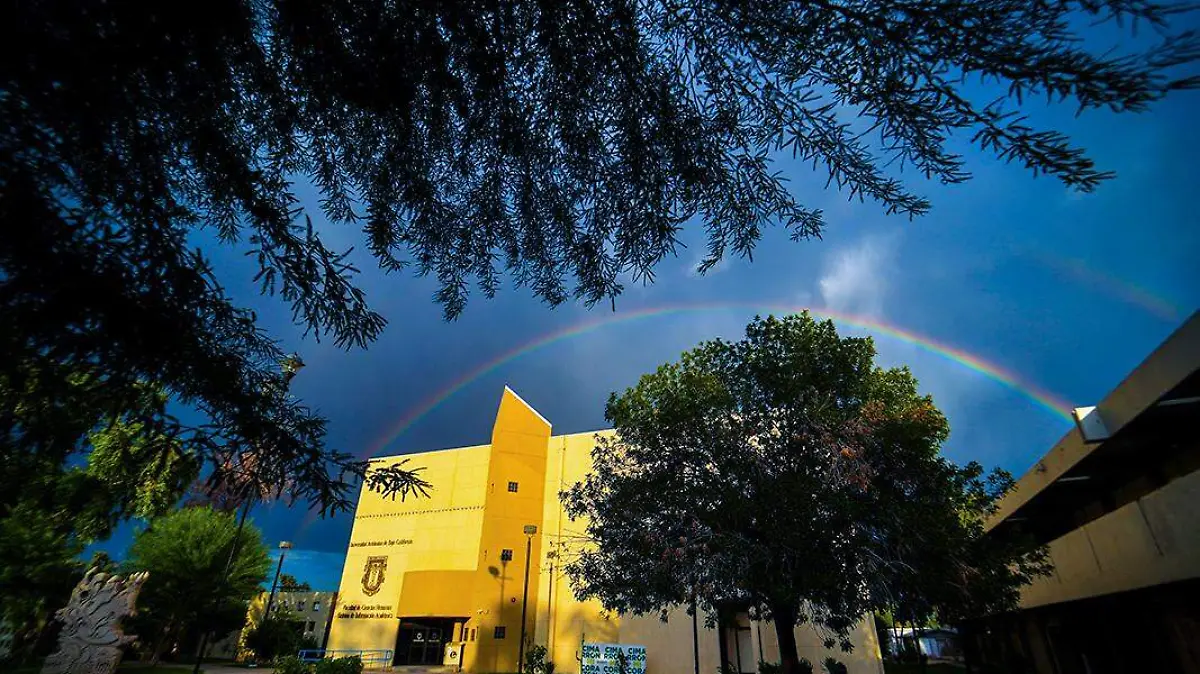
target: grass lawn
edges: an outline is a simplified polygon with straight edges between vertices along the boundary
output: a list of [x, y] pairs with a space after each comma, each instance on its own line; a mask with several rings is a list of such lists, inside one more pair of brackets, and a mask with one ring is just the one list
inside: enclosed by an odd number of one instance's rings
[[[180, 663], [162, 664], [152, 667], [133, 662], [119, 665], [116, 674], [179, 674], [192, 671], [194, 664], [186, 663]], [[228, 661], [211, 662], [206, 660], [201, 667], [201, 672], [209, 671], [210, 668], [227, 667], [233, 664]], [[270, 671], [270, 668], [264, 668], [259, 671]]]
[[[117, 670], [118, 674], [180, 674], [184, 672], [191, 672], [193, 664], [162, 664], [153, 667], [134, 662], [127, 662], [119, 665]], [[37, 664], [6, 671], [6, 674], [40, 674], [42, 665]], [[207, 662], [201, 668], [202, 673], [210, 666], [230, 665], [227, 661], [211, 663]]]
[[929, 663], [924, 671], [919, 664], [909, 664], [889, 663], [885, 662], [884, 667], [886, 674], [964, 674], [966, 671], [965, 667], [946, 663]]

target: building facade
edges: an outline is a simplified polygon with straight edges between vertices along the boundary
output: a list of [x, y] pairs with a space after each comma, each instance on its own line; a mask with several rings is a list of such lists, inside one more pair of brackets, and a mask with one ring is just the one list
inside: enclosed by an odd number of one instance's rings
[[[665, 623], [657, 617], [616, 616], [606, 613], [596, 601], [578, 601], [562, 571], [561, 555], [584, 537], [584, 524], [567, 519], [557, 494], [588, 475], [596, 436], [612, 431], [554, 436], [549, 422], [506, 387], [497, 414], [491, 444], [379, 459], [383, 465], [409, 460], [434, 487], [429, 497], [405, 500], [386, 498], [364, 489], [360, 494], [328, 646], [334, 651], [386, 651], [395, 665], [456, 665], [468, 672], [516, 672], [523, 620], [528, 644], [545, 646], [559, 673], [579, 672], [581, 642], [638, 644], [647, 648], [646, 670], [655, 674], [694, 672], [693, 621], [682, 609], [670, 613]], [[710, 674], [724, 662], [736, 672], [756, 673], [758, 661], [779, 661], [774, 626], [750, 621], [745, 614], [721, 615], [719, 631], [707, 630], [700, 615], [698, 670]], [[853, 633], [854, 652], [827, 651], [812, 628], [796, 628], [800, 654], [817, 666], [830, 655], [847, 664], [850, 674], [881, 674], [882, 666], [872, 620], [863, 620]]]
[[[297, 633], [312, 638], [318, 648], [325, 649], [337, 600], [337, 592], [291, 591], [276, 591], [272, 613], [283, 611]], [[244, 635], [261, 621], [271, 593], [263, 591], [247, 602], [247, 612], [243, 628], [232, 632], [210, 643], [205, 650], [205, 658], [248, 660], [251, 655], [244, 646]]]
[[[325, 648], [337, 599], [337, 592], [293, 591], [277, 591], [272, 613], [281, 610], [288, 616], [298, 632], [313, 639], [318, 648]], [[255, 598], [250, 608], [250, 615], [261, 615], [269, 598], [269, 593], [265, 592]]]
[[1008, 672], [1035, 672], [1039, 674], [1099, 674], [1133, 672], [1172, 672], [1200, 674], [1200, 314], [1195, 314], [1096, 406], [1076, 410], [1077, 425], [1025, 474], [989, 523], [988, 536], [1022, 535], [1047, 545], [1054, 572], [1024, 589], [1019, 612], [969, 622], [963, 638], [969, 660]]

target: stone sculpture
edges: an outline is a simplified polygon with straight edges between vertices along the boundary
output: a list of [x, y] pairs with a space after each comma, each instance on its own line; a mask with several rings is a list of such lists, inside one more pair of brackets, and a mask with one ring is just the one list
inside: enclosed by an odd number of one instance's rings
[[120, 620], [134, 613], [137, 596], [148, 575], [145, 571], [126, 577], [101, 572], [91, 568], [75, 588], [67, 605], [54, 615], [63, 625], [59, 638], [57, 651], [45, 660], [41, 674], [113, 674], [122, 656], [122, 647], [136, 639], [134, 635], [124, 635]]

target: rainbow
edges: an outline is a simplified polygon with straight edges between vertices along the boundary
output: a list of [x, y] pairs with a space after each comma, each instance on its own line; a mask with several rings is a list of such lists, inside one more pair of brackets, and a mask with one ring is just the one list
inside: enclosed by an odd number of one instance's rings
[[1179, 305], [1164, 297], [1156, 294], [1147, 288], [1095, 268], [1082, 259], [1072, 258], [1060, 255], [1053, 255], [1036, 251], [1030, 251], [1024, 255], [1057, 275], [1069, 277], [1079, 284], [1096, 291], [1104, 292], [1118, 300], [1130, 305], [1135, 306], [1150, 314], [1171, 324], [1177, 324], [1185, 314]]
[[915, 346], [972, 370], [1023, 395], [1058, 417], [1071, 421], [1070, 405], [1053, 394], [994, 364], [946, 344], [893, 325], [886, 324], [872, 318], [824, 309], [755, 303], [700, 304], [642, 309], [585, 321], [544, 335], [501, 354], [461, 376], [414, 407], [376, 442], [368, 446], [359, 456], [363, 458], [377, 455], [409, 428], [434, 409], [476, 380], [517, 359], [548, 346], [614, 325], [664, 316], [716, 311], [747, 310], [764, 313], [791, 314], [807, 310], [816, 317], [832, 319], [837, 323], [879, 334]]
[[[412, 408], [377, 440], [358, 453], [359, 458], [367, 458], [381, 454], [391, 443], [433, 410], [478, 379], [522, 357], [546, 347], [611, 326], [666, 316], [735, 310], [779, 314], [792, 314], [807, 310], [815, 317], [832, 320], [841, 325], [863, 330], [915, 346], [982, 375], [1020, 394], [1059, 419], [1071, 422], [1070, 405], [1052, 393], [995, 364], [944, 343], [874, 318], [825, 309], [757, 302], [695, 304], [641, 309], [615, 315], [611, 314], [591, 319], [542, 335], [531, 341], [509, 350], [476, 367], [441, 388]], [[301, 524], [297, 537], [307, 529], [317, 515], [314, 508]]]

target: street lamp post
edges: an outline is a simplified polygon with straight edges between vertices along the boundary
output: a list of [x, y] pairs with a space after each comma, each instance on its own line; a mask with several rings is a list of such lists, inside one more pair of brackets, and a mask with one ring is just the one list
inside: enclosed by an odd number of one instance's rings
[[264, 622], [270, 616], [283, 563], [286, 551], [292, 548], [292, 543], [288, 541], [283, 541], [279, 543], [280, 554], [270, 594], [263, 618]]
[[518, 673], [523, 674], [523, 660], [525, 644], [526, 630], [527, 606], [528, 590], [532, 541], [532, 537], [536, 534], [538, 529], [536, 525], [526, 525], [524, 528], [524, 533], [527, 537], [527, 545], [525, 559], [525, 564], [521, 619], [520, 638], [518, 656]]

